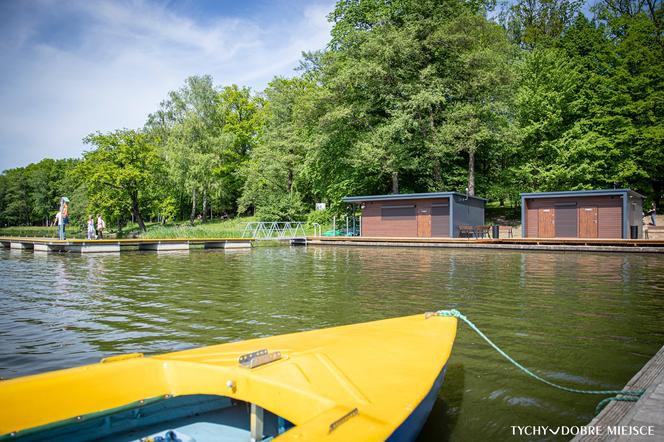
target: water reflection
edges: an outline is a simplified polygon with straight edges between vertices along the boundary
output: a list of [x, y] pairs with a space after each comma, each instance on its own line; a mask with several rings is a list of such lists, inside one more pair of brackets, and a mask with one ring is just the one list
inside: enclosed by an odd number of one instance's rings
[[[137, 351], [154, 353], [235, 340], [418, 313], [439, 308], [459, 308], [520, 362], [553, 379], [587, 388], [620, 388], [664, 342], [664, 281], [664, 258], [651, 255], [532, 253], [442, 249], [310, 247], [306, 248], [258, 248], [251, 251], [198, 251], [190, 253], [136, 253], [104, 255], [43, 254], [3, 250], [0, 255], [0, 376], [9, 377], [94, 362], [107, 355]], [[462, 325], [442, 392], [422, 435], [421, 440], [509, 438], [511, 425], [575, 425], [589, 422], [597, 399], [555, 391], [524, 378]]]

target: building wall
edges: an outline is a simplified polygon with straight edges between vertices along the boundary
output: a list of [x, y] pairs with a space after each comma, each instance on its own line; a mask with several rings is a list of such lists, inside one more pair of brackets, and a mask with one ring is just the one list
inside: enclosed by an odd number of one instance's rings
[[[418, 237], [418, 216], [431, 216], [431, 236], [444, 237], [449, 236], [449, 214], [446, 218], [443, 204], [447, 203], [449, 208], [449, 198], [437, 198], [435, 199], [399, 200], [385, 201], [372, 201], [364, 203], [365, 207], [362, 211], [362, 236], [371, 237]], [[384, 218], [382, 214], [385, 207], [390, 208], [405, 207], [412, 207], [414, 216], [410, 217], [402, 216]]]
[[643, 238], [643, 202], [641, 197], [630, 196], [628, 206], [628, 218], [629, 222], [628, 231], [628, 239], [630, 234], [630, 230], [629, 226], [638, 226], [639, 230], [638, 238]]
[[525, 199], [525, 211], [526, 222], [525, 237], [540, 237], [539, 232], [539, 209], [555, 209], [556, 204], [564, 204], [577, 203], [577, 234], [580, 234], [580, 228], [579, 213], [582, 209], [587, 208], [597, 207], [598, 211], [597, 216], [597, 238], [623, 238], [623, 200], [621, 195], [610, 195], [611, 196], [563, 197], [541, 198]]
[[453, 195], [454, 200], [453, 215], [454, 220], [453, 227], [453, 237], [459, 237], [458, 225], [468, 225], [475, 226], [484, 225], [485, 207], [485, 201], [472, 198], [465, 199], [467, 198], [457, 195]]

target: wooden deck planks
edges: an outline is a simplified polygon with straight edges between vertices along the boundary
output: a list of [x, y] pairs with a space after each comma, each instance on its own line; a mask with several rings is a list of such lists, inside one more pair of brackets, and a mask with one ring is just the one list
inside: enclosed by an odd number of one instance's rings
[[[636, 402], [622, 402], [614, 401], [608, 404], [587, 426], [591, 427], [599, 427], [602, 431], [603, 435], [592, 435], [578, 436], [571, 440], [575, 442], [622, 441], [645, 441], [664, 440], [664, 345], [625, 386], [624, 390], [633, 390], [646, 389], [644, 395]], [[607, 435], [607, 428], [616, 426], [639, 427], [651, 427], [655, 436], [625, 436]]]
[[664, 240], [623, 240], [573, 239], [538, 239], [534, 238], [522, 239], [470, 239], [428, 238], [338, 237], [308, 237], [308, 244], [329, 245], [385, 246], [402, 247], [433, 247], [497, 249], [522, 250], [563, 251], [637, 253], [664, 253]]

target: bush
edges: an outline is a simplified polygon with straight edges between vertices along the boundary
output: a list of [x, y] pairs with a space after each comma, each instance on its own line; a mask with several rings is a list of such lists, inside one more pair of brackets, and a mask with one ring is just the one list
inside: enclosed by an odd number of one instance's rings
[[297, 192], [293, 192], [292, 197], [287, 194], [277, 195], [271, 195], [265, 198], [257, 205], [255, 213], [258, 220], [263, 221], [295, 221], [303, 219], [306, 212], [306, 208]]
[[331, 222], [333, 215], [329, 208], [324, 210], [312, 211], [307, 215], [307, 224], [310, 226], [316, 223], [322, 226], [329, 224]]

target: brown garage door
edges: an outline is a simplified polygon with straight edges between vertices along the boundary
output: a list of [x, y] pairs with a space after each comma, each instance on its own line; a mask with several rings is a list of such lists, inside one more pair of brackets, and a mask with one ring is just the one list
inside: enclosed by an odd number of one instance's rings
[[444, 204], [435, 204], [432, 206], [431, 219], [432, 219], [431, 226], [432, 237], [449, 237], [450, 226], [449, 223], [449, 204]]
[[415, 205], [401, 205], [399, 206], [383, 206], [381, 209], [381, 219], [380, 228], [376, 233], [377, 236], [417, 237], [417, 221]]
[[564, 204], [556, 204], [555, 209], [555, 236], [563, 238], [566, 237], [577, 237], [578, 232], [577, 223], [577, 203], [566, 203]]

